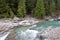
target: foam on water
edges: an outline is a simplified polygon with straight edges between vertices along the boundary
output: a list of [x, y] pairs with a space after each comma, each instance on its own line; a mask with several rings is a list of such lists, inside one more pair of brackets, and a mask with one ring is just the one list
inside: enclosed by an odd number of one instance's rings
[[36, 38], [38, 31], [32, 30], [27, 29], [26, 31], [22, 31], [19, 33], [18, 31], [18, 38], [17, 36], [18, 40], [34, 40]]
[[10, 32], [6, 32], [8, 33], [0, 37], [0, 40], [5, 40], [7, 36], [8, 36]]
[[[44, 32], [45, 33], [42, 35], [46, 35], [45, 34], [46, 33], [47, 36], [47, 33], [49, 30], [50, 29], [56, 27], [60, 27], [60, 21], [50, 21], [46, 22], [40, 23], [36, 25], [33, 25], [30, 27], [25, 28], [25, 27], [21, 29], [21, 27], [19, 31], [18, 29], [16, 33], [17, 33], [17, 40], [42, 40], [40, 38], [36, 38], [38, 33], [40, 32]], [[43, 31], [46, 30], [48, 31], [45, 32]], [[43, 39], [46, 40], [48, 39]], [[26, 30], [23, 30], [24, 29]], [[48, 29], [47, 29], [47, 28], [48, 28]]]

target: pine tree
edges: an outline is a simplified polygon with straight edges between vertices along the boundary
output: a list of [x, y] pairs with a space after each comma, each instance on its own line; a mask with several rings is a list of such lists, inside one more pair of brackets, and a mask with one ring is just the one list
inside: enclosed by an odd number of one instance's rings
[[55, 16], [55, 13], [56, 9], [54, 8], [56, 8], [54, 0], [50, 0], [50, 8], [49, 9], [51, 16]]
[[36, 6], [36, 0], [26, 0], [26, 10], [28, 15], [33, 15], [33, 11], [32, 13], [33, 10]]
[[14, 17], [14, 13], [10, 7], [8, 3], [7, 2], [6, 7], [7, 13], [5, 14], [8, 14], [8, 17], [13, 18]]
[[60, 10], [60, 0], [57, 0], [57, 9]]
[[6, 17], [4, 18], [8, 17], [7, 9], [6, 8], [6, 4], [5, 0], [0, 0], [0, 17]]
[[18, 7], [17, 13], [18, 11], [17, 16], [20, 17], [24, 17], [26, 15], [25, 4], [25, 0], [19, 0]]
[[45, 11], [44, 4], [43, 0], [37, 0], [36, 8], [34, 9], [34, 13], [35, 17], [39, 18], [43, 18], [45, 15]]
[[50, 10], [49, 12], [50, 6], [50, 0], [44, 0], [44, 4], [46, 16], [49, 16], [50, 14]]

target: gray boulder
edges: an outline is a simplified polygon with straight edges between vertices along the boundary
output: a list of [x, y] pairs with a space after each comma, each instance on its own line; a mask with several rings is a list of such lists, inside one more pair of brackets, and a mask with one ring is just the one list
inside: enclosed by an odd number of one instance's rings
[[60, 27], [55, 27], [57, 28], [48, 28], [42, 32], [38, 33], [36, 39], [41, 40], [60, 40]]

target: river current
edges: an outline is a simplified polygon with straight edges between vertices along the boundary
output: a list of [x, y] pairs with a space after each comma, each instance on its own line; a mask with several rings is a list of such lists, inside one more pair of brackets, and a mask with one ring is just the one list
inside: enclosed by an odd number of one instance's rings
[[51, 27], [60, 27], [60, 21], [49, 21], [45, 22], [39, 23], [38, 24], [30, 26], [31, 27], [24, 27], [18, 28], [14, 30], [17, 35], [17, 40], [39, 40], [41, 39], [36, 39], [37, 34], [40, 32], [45, 30], [46, 28]]

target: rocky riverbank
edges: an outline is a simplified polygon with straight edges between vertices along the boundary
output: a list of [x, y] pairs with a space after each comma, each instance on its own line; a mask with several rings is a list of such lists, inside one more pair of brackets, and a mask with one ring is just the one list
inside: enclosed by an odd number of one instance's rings
[[[9, 34], [9, 36], [6, 38], [6, 40], [18, 40], [19, 39], [20, 40], [20, 37], [22, 40], [26, 40], [27, 39], [28, 40], [28, 38], [31, 38], [31, 40], [60, 40], [60, 27], [55, 27], [56, 28], [48, 27], [48, 28], [46, 28], [45, 30], [39, 32], [34, 30], [26, 30], [25, 32], [22, 33], [22, 34], [20, 34], [20, 31], [18, 35], [15, 34], [13, 31], [11, 34]], [[17, 39], [17, 37], [16, 36], [18, 36], [19, 38]], [[36, 37], [35, 39], [34, 37]], [[29, 34], [27, 35], [27, 34]], [[13, 36], [12, 36], [13, 35]], [[19, 35], [19, 36], [18, 35]], [[33, 36], [32, 35], [33, 35]]]
[[12, 20], [11, 18], [5, 19], [0, 19], [0, 34], [2, 34], [7, 31], [19, 26], [19, 27], [24, 26], [28, 26], [33, 25], [40, 22], [51, 21], [58, 21], [56, 20], [60, 19], [60, 17], [57, 19], [53, 19], [55, 18], [48, 17], [42, 20], [40, 19], [36, 19], [31, 17], [27, 17], [23, 18], [14, 17]]
[[0, 35], [4, 34], [4, 33], [9, 31], [13, 29], [14, 29], [14, 28], [19, 26], [19, 27], [23, 26], [24, 27], [28, 26], [28, 27], [37, 23], [41, 22], [50, 21], [55, 21], [53, 20], [57, 21], [57, 20], [50, 18], [52, 19], [48, 18], [42, 20], [38, 19], [40, 20], [34, 18], [28, 17], [24, 18], [20, 18], [14, 17], [12, 20], [11, 18], [5, 19], [0, 19]]
[[3, 34], [3, 33], [8, 31], [14, 28], [20, 26], [18, 27], [25, 26], [29, 26], [40, 22], [36, 19], [32, 18], [29, 18], [21, 19], [19, 18], [15, 17], [12, 19], [0, 19], [0, 35]]
[[36, 38], [36, 39], [43, 40], [60, 40], [60, 27], [52, 28], [50, 27], [45, 30], [39, 33], [38, 34]]

